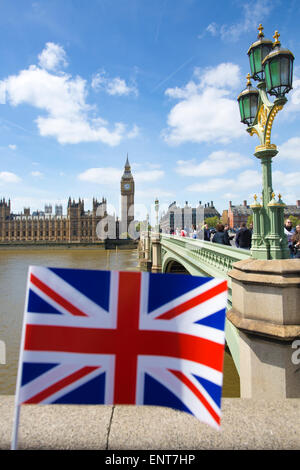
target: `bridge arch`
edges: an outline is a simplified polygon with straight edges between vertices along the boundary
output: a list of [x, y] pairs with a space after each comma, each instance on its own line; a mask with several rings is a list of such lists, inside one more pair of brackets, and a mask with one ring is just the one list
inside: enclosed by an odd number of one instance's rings
[[171, 256], [167, 255], [166, 257], [165, 255], [162, 261], [162, 272], [165, 273], [170, 273], [187, 274], [192, 275], [192, 273], [187, 264], [181, 260], [176, 259], [176, 256]]
[[169, 273], [187, 274], [191, 274], [183, 265], [183, 264], [175, 260], [169, 260], [165, 267], [165, 270], [162, 272]]

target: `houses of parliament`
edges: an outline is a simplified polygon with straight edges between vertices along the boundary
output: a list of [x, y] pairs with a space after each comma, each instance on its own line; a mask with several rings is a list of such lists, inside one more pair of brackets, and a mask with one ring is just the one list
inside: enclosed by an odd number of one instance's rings
[[[30, 208], [24, 208], [23, 213], [15, 214], [11, 211], [11, 204], [10, 200], [0, 199], [0, 244], [5, 244], [14, 243], [18, 244], [35, 243], [41, 244], [58, 243], [77, 243], [92, 244], [101, 242], [104, 239], [109, 237], [105, 235], [106, 227], [114, 227], [110, 232], [111, 238], [118, 238], [123, 234], [127, 236], [129, 224], [134, 221], [134, 180], [131, 172], [131, 168], [127, 157], [123, 174], [121, 178], [120, 186], [121, 194], [121, 220], [107, 213], [107, 201], [104, 197], [100, 202], [93, 197], [92, 210], [85, 211], [84, 206], [84, 200], [79, 199], [77, 203], [69, 197], [67, 208], [67, 214], [63, 216], [62, 209], [60, 205], [55, 206], [55, 214], [52, 214], [52, 205], [46, 205], [43, 212], [37, 211], [30, 214]], [[99, 223], [103, 226], [101, 231], [97, 230]]]

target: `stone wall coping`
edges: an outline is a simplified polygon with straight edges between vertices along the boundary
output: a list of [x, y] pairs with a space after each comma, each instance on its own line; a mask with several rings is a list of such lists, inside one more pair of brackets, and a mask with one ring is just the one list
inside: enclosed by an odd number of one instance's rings
[[260, 260], [248, 259], [246, 260], [239, 261], [233, 264], [233, 270], [228, 272], [228, 276], [236, 280], [244, 283], [274, 285], [280, 285], [283, 287], [300, 286], [300, 259], [278, 260]]
[[234, 268], [242, 270], [246, 272], [260, 272], [274, 274], [280, 274], [284, 275], [286, 274], [290, 275], [293, 274], [297, 275], [300, 280], [300, 259], [294, 259], [272, 260], [259, 260], [251, 258], [240, 261], [233, 263]]
[[233, 309], [228, 310], [226, 315], [228, 320], [237, 328], [244, 331], [248, 333], [252, 333], [257, 335], [261, 335], [284, 341], [291, 341], [300, 336], [300, 325], [284, 325], [266, 321], [246, 318], [242, 316], [239, 312], [232, 308]]

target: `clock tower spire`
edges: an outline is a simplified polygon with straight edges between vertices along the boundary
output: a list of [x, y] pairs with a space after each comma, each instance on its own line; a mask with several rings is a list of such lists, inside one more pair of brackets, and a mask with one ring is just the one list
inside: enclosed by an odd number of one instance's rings
[[129, 162], [128, 155], [127, 153], [126, 164], [125, 162], [124, 172], [121, 178], [120, 187], [121, 185], [121, 225], [122, 229], [121, 229], [120, 233], [128, 233], [128, 229], [130, 224], [134, 219], [134, 180], [131, 172], [131, 168]]

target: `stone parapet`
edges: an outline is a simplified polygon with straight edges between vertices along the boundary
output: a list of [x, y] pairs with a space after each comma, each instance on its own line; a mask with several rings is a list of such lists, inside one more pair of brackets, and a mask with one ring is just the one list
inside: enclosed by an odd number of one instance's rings
[[262, 260], [248, 259], [234, 264], [233, 269], [227, 274], [231, 278], [232, 296], [232, 308], [227, 313], [227, 319], [239, 330], [240, 338], [240, 368], [241, 396], [247, 398], [257, 398], [268, 397], [275, 399], [300, 397], [300, 370], [298, 362], [293, 360], [294, 346], [300, 336], [300, 260], [296, 259], [282, 260]]

